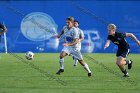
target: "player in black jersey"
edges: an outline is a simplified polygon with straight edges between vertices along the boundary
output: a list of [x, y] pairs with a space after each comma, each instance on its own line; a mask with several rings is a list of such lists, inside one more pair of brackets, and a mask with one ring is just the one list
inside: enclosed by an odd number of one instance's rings
[[5, 26], [5, 24], [4, 26], [1, 22], [0, 25], [0, 43], [1, 41], [1, 35], [8, 30], [7, 29]]
[[132, 38], [138, 45], [140, 45], [140, 41], [131, 33], [124, 33], [116, 32], [116, 26], [113, 24], [109, 24], [108, 27], [108, 34], [109, 34], [105, 45], [104, 48], [105, 50], [108, 46], [109, 48], [110, 42], [111, 41], [116, 45], [118, 46], [118, 50], [116, 54], [117, 58], [117, 59], [116, 63], [122, 72], [123, 74], [124, 72], [124, 77], [129, 77], [129, 75], [125, 68], [125, 65], [128, 65], [128, 69], [131, 69], [133, 61], [132, 63], [132, 60], [126, 60], [126, 58], [129, 53], [129, 49], [130, 49], [129, 45], [126, 40], [125, 38], [128, 37]]
[[6, 27], [4, 27], [6, 26], [1, 23], [0, 24], [0, 35], [1, 35], [5, 32], [7, 31]]

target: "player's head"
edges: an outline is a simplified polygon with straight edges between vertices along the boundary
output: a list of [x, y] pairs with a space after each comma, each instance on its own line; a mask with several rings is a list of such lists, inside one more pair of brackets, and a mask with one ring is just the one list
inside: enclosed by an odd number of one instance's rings
[[66, 20], [66, 26], [69, 28], [73, 27], [74, 23], [74, 18], [70, 16], [71, 17], [67, 17]]
[[108, 31], [109, 35], [114, 35], [116, 30], [116, 25], [114, 24], [108, 24]]
[[74, 26], [77, 28], [79, 25], [79, 21], [75, 20], [74, 21]]

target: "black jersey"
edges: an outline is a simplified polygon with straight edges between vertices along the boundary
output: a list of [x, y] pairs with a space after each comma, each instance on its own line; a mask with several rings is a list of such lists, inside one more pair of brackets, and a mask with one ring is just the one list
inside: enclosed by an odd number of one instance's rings
[[126, 38], [126, 34], [124, 33], [115, 32], [115, 35], [114, 36], [110, 35], [109, 34], [107, 39], [112, 41], [113, 43], [117, 45], [119, 49], [129, 49], [130, 48], [128, 43], [127, 42], [125, 38]]
[[3, 24], [0, 23], [0, 28], [3, 28]]

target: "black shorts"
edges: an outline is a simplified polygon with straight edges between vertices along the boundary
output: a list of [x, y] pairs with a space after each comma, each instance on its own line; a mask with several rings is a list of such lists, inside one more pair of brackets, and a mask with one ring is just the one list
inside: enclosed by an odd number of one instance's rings
[[118, 49], [117, 53], [116, 54], [117, 57], [122, 56], [120, 57], [126, 58], [128, 56], [129, 52], [130, 49]]

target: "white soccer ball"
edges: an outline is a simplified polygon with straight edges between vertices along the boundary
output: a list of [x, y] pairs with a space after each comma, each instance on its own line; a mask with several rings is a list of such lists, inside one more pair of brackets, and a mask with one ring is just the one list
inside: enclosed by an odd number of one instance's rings
[[34, 53], [30, 51], [28, 51], [25, 55], [26, 59], [31, 60], [34, 58]]

